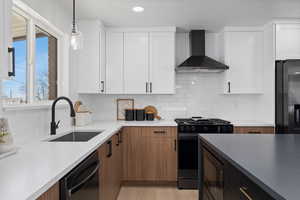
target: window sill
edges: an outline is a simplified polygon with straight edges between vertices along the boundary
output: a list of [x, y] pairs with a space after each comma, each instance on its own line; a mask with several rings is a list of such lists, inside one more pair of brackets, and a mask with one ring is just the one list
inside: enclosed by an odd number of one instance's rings
[[[46, 110], [51, 109], [51, 104], [52, 106], [53, 101], [46, 101], [48, 102], [39, 103], [21, 104], [17, 104], [13, 105], [5, 104], [3, 106], [3, 110], [6, 111], [10, 111], [27, 110]], [[65, 108], [69, 105], [66, 103], [58, 103], [56, 106], [56, 108]]]

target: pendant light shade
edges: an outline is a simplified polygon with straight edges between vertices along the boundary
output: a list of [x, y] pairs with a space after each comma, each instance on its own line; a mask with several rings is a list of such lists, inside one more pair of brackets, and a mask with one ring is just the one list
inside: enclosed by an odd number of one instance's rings
[[76, 23], [76, 13], [75, 0], [73, 0], [73, 15], [72, 30], [71, 35], [70, 44], [73, 50], [78, 50], [82, 48], [83, 44], [83, 37], [81, 32], [79, 31], [78, 31]]
[[82, 48], [83, 44], [83, 40], [82, 33], [78, 31], [74, 32], [72, 32], [71, 35], [71, 39], [70, 43], [73, 50], [78, 50]]

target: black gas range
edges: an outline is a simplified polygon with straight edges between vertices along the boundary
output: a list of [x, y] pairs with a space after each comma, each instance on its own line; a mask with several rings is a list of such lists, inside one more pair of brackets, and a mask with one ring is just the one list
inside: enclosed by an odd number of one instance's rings
[[233, 126], [230, 122], [221, 119], [196, 117], [191, 117], [193, 118], [177, 119], [175, 120], [178, 125], [178, 189], [198, 189], [198, 134], [204, 133], [207, 134], [211, 133], [214, 134], [229, 134], [233, 133]]

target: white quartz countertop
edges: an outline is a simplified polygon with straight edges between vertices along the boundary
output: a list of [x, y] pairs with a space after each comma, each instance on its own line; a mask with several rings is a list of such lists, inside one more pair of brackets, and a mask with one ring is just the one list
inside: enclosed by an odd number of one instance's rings
[[232, 120], [231, 122], [234, 126], [247, 127], [253, 127], [251, 126], [258, 127], [273, 127], [275, 126], [274, 123], [269, 122], [257, 121], [238, 121], [238, 120], [236, 121]]
[[173, 120], [162, 120], [160, 121], [129, 122], [109, 121], [95, 122], [90, 125], [83, 127], [76, 127], [76, 130], [95, 131], [105, 130], [102, 133], [87, 142], [47, 142], [46, 140], [51, 138], [41, 138], [21, 146], [18, 153], [0, 160], [0, 199], [7, 200], [31, 200], [35, 199], [48, 190], [51, 186], [57, 182], [83, 160], [123, 127], [128, 126], [178, 126]]

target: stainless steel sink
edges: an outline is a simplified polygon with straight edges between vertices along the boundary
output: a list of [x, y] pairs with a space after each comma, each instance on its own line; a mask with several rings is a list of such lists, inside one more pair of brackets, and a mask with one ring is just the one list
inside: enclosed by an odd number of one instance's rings
[[51, 140], [48, 142], [86, 142], [98, 135], [102, 133], [104, 131], [92, 132], [87, 132], [80, 131], [76, 132], [72, 132], [68, 134], [62, 136]]

